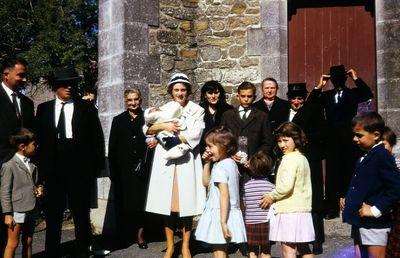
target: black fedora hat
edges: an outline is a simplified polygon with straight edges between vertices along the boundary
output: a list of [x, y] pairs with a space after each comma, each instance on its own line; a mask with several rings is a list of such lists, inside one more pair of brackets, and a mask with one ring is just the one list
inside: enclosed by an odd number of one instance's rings
[[306, 83], [291, 83], [289, 84], [288, 85], [288, 90], [287, 95], [289, 99], [293, 98], [294, 97], [301, 97], [305, 98], [306, 97], [308, 92], [306, 87]]
[[344, 65], [340, 65], [336, 66], [331, 66], [330, 69], [330, 74], [331, 78], [336, 78], [345, 77], [346, 75], [346, 71]]
[[73, 65], [68, 65], [68, 66], [57, 68], [54, 71], [52, 80], [53, 87], [57, 87], [65, 85], [65, 83], [69, 83], [73, 84], [71, 86], [77, 85], [81, 78], [77, 72], [76, 71]]

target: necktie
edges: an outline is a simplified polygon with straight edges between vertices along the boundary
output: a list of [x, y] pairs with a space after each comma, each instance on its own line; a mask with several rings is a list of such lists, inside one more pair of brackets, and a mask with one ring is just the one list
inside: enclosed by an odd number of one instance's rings
[[242, 120], [246, 120], [247, 118], [247, 112], [249, 109], [249, 107], [245, 108], [244, 107], [242, 111], [243, 113]]
[[21, 117], [21, 115], [20, 111], [17, 100], [17, 95], [15, 92], [11, 94], [12, 98], [13, 105], [15, 109], [17, 118], [18, 118], [19, 121]]
[[66, 139], [66, 135], [65, 118], [64, 107], [66, 103], [67, 102], [63, 102], [61, 103], [62, 107], [60, 113], [56, 130], [57, 132], [57, 138], [60, 139]]

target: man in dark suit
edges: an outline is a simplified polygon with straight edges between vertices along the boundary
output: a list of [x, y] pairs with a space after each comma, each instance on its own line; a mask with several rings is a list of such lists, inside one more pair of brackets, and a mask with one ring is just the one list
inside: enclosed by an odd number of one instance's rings
[[89, 247], [91, 243], [91, 232], [89, 215], [91, 184], [99, 170], [104, 166], [104, 140], [102, 131], [95, 107], [89, 102], [73, 97], [80, 79], [73, 67], [69, 66], [56, 71], [51, 83], [56, 93], [56, 99], [38, 105], [36, 121], [39, 149], [38, 148], [39, 170], [45, 183], [46, 193], [45, 206], [47, 227], [45, 249], [46, 257], [57, 257], [59, 251], [63, 213], [67, 204], [72, 213], [74, 221], [77, 253], [74, 257], [87, 257], [89, 253]]
[[2, 81], [0, 89], [0, 166], [5, 161], [11, 158], [15, 152], [14, 148], [10, 145], [9, 140], [10, 135], [18, 128], [21, 127], [32, 128], [34, 119], [34, 106], [32, 100], [20, 93], [19, 90], [23, 88], [26, 81], [26, 72], [27, 62], [20, 58], [8, 58], [2, 64], [1, 69]]
[[278, 97], [277, 96], [278, 85], [277, 81], [273, 78], [266, 78], [261, 82], [263, 97], [252, 105], [262, 111], [267, 112], [269, 120], [271, 124], [271, 132], [274, 132], [275, 129], [279, 127], [282, 123], [286, 121], [285, 111], [290, 107], [289, 102]]
[[[322, 75], [319, 83], [309, 95], [308, 102], [317, 103], [321, 104], [324, 109], [327, 122], [327, 132], [328, 136], [327, 141], [325, 196], [327, 212], [326, 219], [331, 219], [339, 216], [339, 197], [344, 197], [352, 175], [354, 171], [354, 167], [359, 151], [355, 144], [352, 142], [353, 135], [351, 127], [351, 120], [357, 114], [358, 104], [367, 101], [373, 97], [371, 90], [357, 75], [353, 69], [346, 71], [344, 65], [334, 66], [330, 68], [330, 75]], [[335, 89], [322, 92], [322, 88], [327, 84], [325, 83], [330, 79]], [[346, 86], [347, 75], [354, 80], [356, 87], [351, 89]]]
[[[247, 150], [242, 150], [250, 157], [259, 150], [263, 150], [266, 154], [270, 153], [272, 146], [272, 138], [270, 122], [269, 122], [267, 114], [251, 106], [255, 98], [256, 88], [251, 82], [243, 82], [238, 88], [238, 98], [240, 105], [236, 108], [227, 111], [222, 115], [221, 125], [225, 126], [231, 130], [235, 136], [237, 136], [239, 140], [239, 145], [241, 145], [241, 138], [248, 143], [242, 142], [245, 147], [247, 146]], [[235, 161], [240, 162], [240, 157], [234, 156]]]
[[305, 133], [308, 141], [304, 153], [310, 165], [312, 190], [312, 214], [315, 233], [315, 240], [313, 244], [313, 250], [314, 254], [322, 254], [322, 243], [325, 241], [323, 220], [324, 212], [324, 204], [323, 200], [324, 194], [323, 183], [322, 160], [324, 159], [326, 135], [326, 122], [323, 113], [323, 109], [320, 105], [306, 102], [307, 94], [306, 83], [294, 83], [288, 85], [288, 90], [287, 95], [290, 105], [291, 106], [281, 113], [286, 113], [286, 121], [290, 121], [300, 126]]

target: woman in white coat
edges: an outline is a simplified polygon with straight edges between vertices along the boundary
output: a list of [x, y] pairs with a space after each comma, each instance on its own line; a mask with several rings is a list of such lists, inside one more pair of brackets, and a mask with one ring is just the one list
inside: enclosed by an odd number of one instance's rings
[[[193, 102], [188, 100], [188, 97], [191, 93], [191, 85], [187, 76], [181, 73], [177, 73], [172, 76], [168, 84], [168, 93], [172, 96], [173, 100], [179, 103], [182, 107], [182, 114], [179, 122], [175, 121], [151, 125], [145, 125], [144, 130], [148, 136], [164, 130], [175, 133], [175, 137], [169, 137], [165, 140], [165, 144], [158, 144], [155, 151], [148, 192], [146, 207], [146, 211], [159, 214], [165, 215], [164, 225], [167, 247], [167, 249], [164, 257], [168, 258], [173, 256], [174, 250], [174, 233], [176, 224], [182, 225], [182, 254], [184, 258], [191, 257], [189, 248], [189, 244], [192, 220], [193, 216], [201, 214], [205, 204], [206, 194], [204, 186], [202, 184], [202, 166], [201, 157], [199, 153], [199, 144], [204, 128], [204, 109]], [[169, 160], [164, 159], [164, 154], [171, 148], [181, 143], [185, 143], [190, 146], [190, 150], [180, 158]]]

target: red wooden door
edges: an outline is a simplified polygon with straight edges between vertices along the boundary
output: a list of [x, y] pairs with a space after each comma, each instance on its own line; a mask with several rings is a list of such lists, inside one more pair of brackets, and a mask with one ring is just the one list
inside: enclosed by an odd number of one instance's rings
[[[372, 1], [360, 0], [334, 0], [296, 0], [294, 1], [289, 1], [289, 22], [288, 35], [289, 49], [288, 53], [289, 67], [289, 82], [306, 82], [309, 90], [314, 87], [323, 73], [329, 73], [329, 66], [344, 64], [346, 69], [353, 68], [364, 81], [376, 92], [376, 59], [375, 36], [375, 26], [374, 7]], [[348, 86], [353, 87], [354, 83], [350, 78], [347, 81]], [[329, 88], [333, 86], [328, 85]]]

